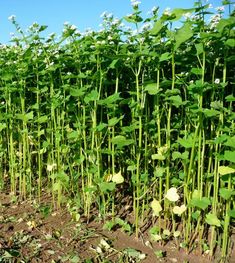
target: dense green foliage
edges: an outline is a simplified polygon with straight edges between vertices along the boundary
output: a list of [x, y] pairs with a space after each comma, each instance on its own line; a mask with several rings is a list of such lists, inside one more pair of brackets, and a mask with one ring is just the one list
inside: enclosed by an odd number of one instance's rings
[[[44, 40], [40, 35], [46, 27], [34, 23], [29, 29], [28, 35], [23, 32], [13, 17], [19, 36], [13, 38], [13, 45], [1, 45], [0, 53], [0, 184], [3, 189], [10, 182], [11, 192], [26, 198], [34, 196], [40, 198], [43, 191], [51, 192], [56, 206], [60, 206], [65, 196], [74, 198], [77, 206], [89, 219], [91, 207], [96, 206], [103, 218], [111, 214], [115, 219], [116, 211], [130, 198], [135, 220], [134, 226], [137, 236], [141, 227], [150, 217], [154, 220], [150, 233], [154, 240], [174, 238], [189, 251], [197, 245], [203, 252], [208, 251], [212, 256], [217, 245], [222, 246], [222, 258], [225, 258], [230, 245], [229, 240], [235, 217], [234, 199], [235, 169], [234, 78], [235, 74], [234, 37], [235, 14], [223, 19], [221, 9], [208, 23], [206, 17], [210, 14], [208, 7], [197, 4], [190, 10], [176, 9], [158, 16], [157, 9], [153, 10], [151, 17], [143, 20], [137, 4], [133, 8], [133, 14], [123, 19], [132, 24], [135, 30], [125, 28], [120, 21], [109, 15], [104, 14], [103, 29], [98, 32], [90, 31], [83, 34], [79, 33], [74, 26], [66, 25], [61, 38], [57, 41], [55, 34]], [[180, 28], [174, 29], [171, 24], [177, 21], [183, 21]], [[195, 15], [183, 19], [183, 15], [189, 12]]]

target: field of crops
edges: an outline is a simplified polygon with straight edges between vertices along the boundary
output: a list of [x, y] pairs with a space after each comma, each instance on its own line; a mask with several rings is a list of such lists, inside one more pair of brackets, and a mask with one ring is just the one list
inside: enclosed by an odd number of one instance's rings
[[[235, 16], [229, 4], [230, 15], [224, 17], [222, 8], [218, 8], [216, 14], [212, 14], [208, 4], [204, 6], [199, 2], [191, 9], [175, 9], [159, 15], [156, 7], [148, 18], [143, 18], [137, 3], [133, 5], [133, 13], [120, 20], [107, 13], [103, 14], [102, 30], [80, 33], [74, 25], [65, 24], [61, 38], [51, 34], [47, 39], [41, 36], [46, 27], [35, 23], [24, 33], [15, 17], [10, 17], [17, 31], [10, 45], [0, 45], [0, 186], [3, 191], [11, 192], [21, 200], [40, 200], [44, 193], [50, 194], [53, 209], [66, 209], [66, 203], [77, 222], [84, 215], [88, 221], [93, 220], [93, 209], [109, 231], [121, 227], [128, 233], [139, 237], [146, 228], [153, 242], [165, 243], [174, 241], [178, 247], [188, 252], [195, 250], [212, 258], [215, 252], [219, 253], [221, 262], [226, 262], [233, 246], [231, 237], [234, 232], [235, 212], [234, 188], [235, 182], [235, 114], [234, 110], [235, 92]], [[133, 217], [132, 222], [118, 212], [124, 207]], [[129, 29], [123, 22], [131, 24]]]

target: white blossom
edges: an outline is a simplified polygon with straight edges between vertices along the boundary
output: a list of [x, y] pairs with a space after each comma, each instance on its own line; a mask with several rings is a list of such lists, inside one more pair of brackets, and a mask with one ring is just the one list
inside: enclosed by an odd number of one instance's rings
[[141, 5], [141, 2], [136, 0], [131, 0], [131, 4], [133, 7], [137, 7], [140, 3]]
[[214, 82], [215, 84], [219, 84], [220, 83], [220, 79], [218, 78], [216, 78]]
[[223, 12], [225, 8], [223, 7], [225, 6], [221, 6], [214, 8], [217, 10], [215, 11], [222, 12]]
[[16, 17], [15, 15], [12, 15], [8, 17], [8, 20], [13, 21], [17, 18]]

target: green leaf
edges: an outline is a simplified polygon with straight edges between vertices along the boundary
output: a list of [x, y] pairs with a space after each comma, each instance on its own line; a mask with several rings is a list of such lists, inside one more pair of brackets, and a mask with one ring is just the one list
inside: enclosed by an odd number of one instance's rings
[[199, 208], [203, 210], [207, 209], [208, 207], [211, 203], [209, 199], [210, 198], [204, 197], [200, 198], [202, 199], [198, 198], [192, 198], [190, 202], [190, 204], [191, 206]]
[[232, 48], [235, 47], [235, 39], [230, 39], [226, 40], [224, 44], [227, 46], [232, 47]]
[[235, 169], [229, 166], [219, 166], [218, 171], [220, 175], [224, 175], [228, 174], [235, 173]]
[[105, 193], [108, 192], [112, 192], [115, 188], [115, 183], [113, 182], [101, 182], [99, 185], [99, 187], [101, 191], [101, 192]]
[[124, 136], [118, 135], [114, 137], [111, 141], [112, 143], [116, 145], [118, 149], [123, 148], [121, 147], [127, 146], [134, 143], [135, 141], [132, 139], [126, 139]]
[[0, 132], [4, 129], [6, 128], [6, 123], [0, 123]]
[[122, 116], [119, 118], [115, 117], [108, 120], [108, 126], [110, 127], [114, 126], [122, 119], [123, 119], [124, 116]]
[[204, 43], [197, 43], [199, 44], [195, 44], [196, 49], [197, 51], [197, 55], [198, 55], [202, 54], [204, 49], [203, 44]]
[[26, 114], [16, 114], [17, 119], [19, 119], [25, 122], [30, 121], [28, 120], [33, 119], [34, 116], [34, 112], [32, 111]]
[[155, 35], [157, 35], [161, 30], [164, 26], [163, 21], [160, 19], [156, 21], [153, 27], [150, 31], [150, 34]]
[[202, 69], [200, 68], [193, 68], [191, 69], [191, 73], [192, 73], [196, 75], [202, 75], [203, 73]]
[[38, 123], [44, 123], [48, 121], [48, 116], [44, 115], [46, 116], [41, 116], [35, 121]]
[[186, 42], [186, 40], [190, 39], [193, 35], [193, 30], [191, 28], [191, 23], [189, 22], [185, 22], [183, 26], [179, 29], [177, 31], [175, 35], [175, 40], [176, 42], [174, 48], [176, 51], [182, 43]]
[[235, 136], [231, 137], [229, 137], [225, 143], [224, 144], [224, 145], [235, 148]]
[[187, 13], [191, 13], [195, 11], [195, 10], [194, 8], [188, 9], [182, 9], [176, 8], [172, 10], [171, 15], [175, 18], [170, 20], [172, 21], [176, 21], [180, 19], [183, 15]]
[[119, 94], [121, 93], [114, 93], [113, 95], [109, 96], [106, 98], [98, 101], [97, 103], [100, 105], [104, 105], [113, 106], [113, 104], [122, 99], [120, 98]]
[[226, 188], [220, 188], [219, 191], [221, 197], [226, 200], [230, 199], [233, 194], [234, 196], [234, 191]]
[[225, 160], [235, 163], [235, 151], [225, 151], [224, 158]]
[[76, 89], [70, 88], [70, 95], [74, 97], [79, 97], [84, 95], [85, 94], [86, 88], [82, 87], [84, 88]]
[[181, 156], [182, 156], [180, 152], [175, 151], [175, 152], [172, 153], [172, 157], [174, 161], [175, 160], [181, 158]]
[[182, 98], [178, 95], [174, 96], [171, 96], [165, 99], [171, 101], [172, 103], [172, 105], [176, 106], [178, 108], [180, 106], [185, 104], [182, 100]]
[[84, 100], [86, 104], [92, 101], [94, 101], [98, 100], [99, 96], [99, 94], [96, 90], [92, 90], [87, 96], [85, 96]]
[[203, 112], [206, 117], [213, 117], [221, 115], [220, 114], [220, 112], [216, 110], [210, 109], [203, 109]]
[[150, 96], [151, 95], [155, 95], [161, 91], [163, 89], [159, 89], [159, 86], [158, 88], [157, 83], [147, 83], [149, 84], [144, 84], [144, 90], [148, 92]]
[[177, 142], [182, 146], [186, 148], [191, 148], [193, 145], [193, 140], [192, 136], [187, 137], [189, 138], [178, 138]]
[[171, 53], [167, 52], [166, 52], [161, 55], [159, 60], [160, 62], [165, 61], [171, 59], [172, 55]]
[[228, 212], [228, 214], [229, 216], [233, 218], [235, 218], [235, 209], [231, 210]]
[[207, 224], [219, 227], [221, 226], [221, 222], [220, 221], [216, 215], [211, 213], [209, 213], [206, 215], [206, 219], [205, 220]]
[[163, 155], [159, 154], [152, 154], [151, 158], [154, 160], [164, 160], [167, 158]]

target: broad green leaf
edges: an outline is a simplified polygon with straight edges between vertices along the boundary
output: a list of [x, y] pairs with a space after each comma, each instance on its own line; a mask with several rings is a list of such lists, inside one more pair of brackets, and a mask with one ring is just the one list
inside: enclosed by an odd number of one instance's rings
[[4, 129], [6, 128], [6, 123], [0, 123], [0, 132]]
[[190, 137], [186, 138], [178, 138], [177, 142], [182, 146], [186, 148], [191, 148], [193, 145], [193, 139], [191, 135]]
[[184, 102], [183, 102], [181, 97], [178, 95], [174, 96], [171, 96], [165, 99], [171, 101], [172, 105], [176, 106], [177, 108], [182, 105], [184, 105]]
[[100, 123], [100, 124], [96, 126], [96, 130], [100, 132], [101, 131], [106, 127], [109, 126], [105, 123]]
[[118, 64], [119, 60], [120, 59], [114, 59], [109, 66], [109, 68], [114, 69], [115, 69]]
[[199, 198], [192, 198], [190, 202], [190, 204], [191, 206], [199, 208], [203, 210], [207, 209], [210, 204], [211, 204], [210, 199], [206, 197], [202, 197], [201, 199]]
[[175, 152], [172, 153], [172, 157], [174, 161], [175, 160], [181, 158], [181, 156], [182, 156], [180, 152], [175, 151]]
[[228, 212], [228, 214], [229, 216], [233, 218], [235, 218], [235, 209], [231, 210]]
[[146, 83], [148, 84], [144, 84], [144, 90], [146, 91], [151, 95], [155, 95], [161, 91], [159, 90], [163, 90], [158, 88], [160, 87], [157, 87], [157, 83]]
[[161, 55], [159, 60], [160, 62], [165, 61], [171, 59], [172, 55], [171, 53], [167, 52], [166, 52]]
[[29, 120], [33, 119], [34, 115], [34, 112], [32, 111], [26, 114], [16, 114], [17, 119], [19, 119], [25, 122], [29, 121]]
[[160, 19], [156, 21], [153, 27], [150, 31], [150, 34], [155, 35], [157, 35], [161, 30], [164, 26], [164, 24], [162, 20]]
[[220, 112], [216, 110], [212, 109], [204, 109], [203, 112], [206, 117], [213, 117], [221, 115], [220, 114]]
[[211, 213], [209, 213], [206, 215], [206, 219], [205, 220], [207, 224], [219, 227], [221, 226], [221, 222], [220, 221], [216, 215]]
[[48, 121], [48, 116], [44, 115], [46, 116], [41, 116], [35, 121], [38, 123], [44, 123]]
[[197, 55], [201, 55], [199, 54], [203, 53], [204, 48], [203, 47], [203, 43], [197, 43], [199, 44], [195, 44], [196, 49], [197, 51]]
[[80, 134], [78, 131], [71, 131], [73, 132], [69, 132], [67, 135], [67, 138], [70, 139], [78, 139]]
[[74, 97], [79, 97], [84, 95], [86, 90], [86, 88], [82, 88], [78, 89], [70, 88], [70, 95]]
[[99, 96], [99, 94], [96, 90], [92, 90], [89, 94], [85, 96], [84, 100], [86, 104], [92, 101], [94, 101], [98, 100]]
[[101, 182], [99, 185], [99, 187], [101, 191], [101, 192], [105, 193], [109, 191], [111, 192], [112, 191], [115, 189], [115, 183], [111, 182]]
[[228, 174], [235, 173], [235, 169], [229, 166], [219, 166], [218, 171], [220, 175], [224, 175]]
[[[229, 95], [225, 97], [225, 99], [227, 102], [231, 102], [235, 101], [235, 97], [233, 95]], [[234, 57], [235, 57], [235, 56], [234, 55]], [[235, 59], [234, 58], [234, 60], [235, 60]]]
[[112, 143], [116, 145], [118, 149], [123, 148], [121, 147], [127, 146], [134, 143], [135, 141], [132, 139], [126, 139], [124, 136], [118, 135], [114, 137], [111, 141]]
[[224, 159], [231, 162], [235, 163], [235, 151], [225, 151], [224, 155]]
[[120, 100], [121, 100], [120, 95], [119, 97], [120, 93], [113, 93], [115, 94], [111, 95], [104, 99], [103, 100], [99, 100], [97, 103], [100, 105], [106, 105], [113, 106], [113, 104]]
[[115, 117], [108, 120], [108, 126], [110, 127], [114, 126], [122, 119], [123, 119], [124, 116], [122, 116], [119, 118]]
[[154, 160], [164, 160], [167, 158], [163, 155], [159, 154], [152, 154], [151, 158]]
[[225, 188], [220, 188], [219, 191], [220, 196], [224, 199], [226, 200], [230, 199], [233, 194], [234, 196], [234, 190], [229, 189]]
[[196, 75], [202, 75], [203, 73], [202, 69], [200, 68], [193, 68], [191, 69], [191, 73], [192, 73]]
[[174, 49], [177, 50], [181, 44], [185, 42], [193, 36], [193, 30], [191, 28], [191, 23], [189, 22], [185, 22], [183, 26], [179, 29], [177, 31], [175, 35], [175, 39], [176, 43], [175, 44]]
[[224, 44], [227, 46], [232, 47], [232, 48], [235, 47], [235, 39], [230, 39], [226, 40]]
[[191, 13], [195, 11], [195, 8], [188, 9], [184, 9], [176, 8], [172, 10], [171, 14], [174, 18], [170, 20], [172, 21], [176, 21], [180, 19], [183, 15], [187, 13]]
[[235, 136], [231, 137], [229, 137], [225, 143], [224, 144], [224, 145], [235, 148]]
[[154, 173], [155, 176], [158, 177], [162, 177], [164, 174], [166, 170], [164, 167], [156, 167]]
[[196, 211], [192, 213], [192, 218], [196, 220], [198, 220], [199, 217], [201, 213], [201, 211], [199, 210]]

